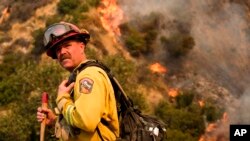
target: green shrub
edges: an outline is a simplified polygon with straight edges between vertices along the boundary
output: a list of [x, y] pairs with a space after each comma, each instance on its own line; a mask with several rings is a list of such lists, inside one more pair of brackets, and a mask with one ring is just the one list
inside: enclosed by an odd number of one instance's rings
[[77, 24], [82, 21], [88, 18], [89, 17], [85, 14], [83, 14], [79, 12], [73, 12], [72, 14], [72, 18], [68, 20], [69, 22]]
[[161, 101], [157, 106], [155, 109], [155, 115], [159, 117], [163, 120], [164, 120], [167, 125], [169, 126], [167, 122], [166, 121], [167, 117], [168, 119], [168, 114], [167, 116], [166, 111], [168, 109], [174, 108], [166, 101]]
[[[8, 79], [8, 78], [11, 74], [16, 73], [16, 68], [18, 68], [23, 63], [22, 54], [16, 53], [18, 54], [13, 55], [15, 54], [6, 54], [3, 59], [3, 61], [4, 62], [0, 63], [0, 81], [1, 79], [0, 84], [3, 80], [4, 79]], [[15, 63], [15, 64], [13, 63], [14, 61]]]
[[[0, 140], [3, 141], [11, 141], [15, 140], [22, 141], [39, 141], [39, 137], [40, 125], [36, 120], [36, 113], [37, 107], [41, 105], [41, 97], [39, 96], [33, 96], [31, 97], [23, 96], [20, 100], [10, 106], [11, 112], [5, 116], [2, 116], [0, 120]], [[47, 141], [57, 141], [54, 139], [50, 138], [53, 133], [54, 135], [54, 130], [55, 129], [51, 128], [52, 129], [46, 128], [45, 139]]]
[[78, 22], [85, 19], [88, 17], [84, 13], [88, 12], [91, 7], [95, 7], [99, 6], [100, 2], [100, 0], [85, 0], [87, 1], [79, 0], [61, 0], [58, 4], [58, 12], [62, 15], [71, 15], [70, 18], [72, 19], [67, 19], [71, 22], [76, 23], [80, 23]]
[[181, 130], [171, 129], [167, 129], [167, 139], [163, 140], [166, 141], [198, 141], [198, 137], [194, 137], [189, 134], [185, 132], [179, 131]]
[[134, 90], [130, 90], [128, 91], [127, 89], [126, 93], [127, 91], [127, 94], [132, 101], [134, 106], [136, 107], [134, 108], [137, 108], [145, 112], [148, 112], [149, 108], [149, 106], [146, 100], [146, 99], [145, 95], [144, 95], [136, 90], [135, 88]]
[[165, 37], [161, 37], [161, 41], [167, 52], [173, 57], [178, 57], [176, 58], [187, 55], [193, 48], [195, 44], [194, 38], [189, 35], [177, 33], [172, 35], [168, 38]]
[[194, 96], [194, 95], [193, 91], [183, 91], [185, 92], [181, 92], [180, 95], [176, 96], [177, 109], [178, 108], [184, 108], [192, 104]]
[[37, 30], [35, 30], [32, 34], [32, 35], [34, 39], [33, 44], [34, 48], [33, 46], [31, 53], [32, 54], [38, 57], [39, 56], [44, 52], [45, 52], [45, 49], [43, 43], [43, 36], [44, 30], [45, 29], [41, 28]]
[[124, 42], [130, 54], [135, 57], [139, 57], [142, 54], [146, 52], [147, 52], [148, 48], [147, 50], [148, 45], [147, 47], [146, 43], [144, 35], [145, 37], [145, 35], [140, 32], [139, 31], [138, 29], [132, 26], [128, 23], [123, 23], [125, 24], [120, 25], [120, 28], [123, 36], [122, 37], [124, 40]]
[[158, 34], [156, 30], [151, 30], [153, 29], [149, 30], [148, 31], [145, 36], [144, 39], [146, 43], [147, 47], [147, 49], [146, 53], [148, 53], [153, 50], [150, 46], [153, 44], [156, 39]]
[[140, 17], [128, 23], [121, 24], [120, 27], [122, 35], [122, 37], [127, 48], [131, 55], [135, 57], [139, 57], [141, 55], [145, 55], [152, 54], [152, 53], [156, 47], [157, 47], [155, 43], [158, 35], [160, 23], [160, 18], [162, 17], [158, 14], [156, 13], [152, 13], [146, 16]]
[[204, 111], [205, 116], [206, 114], [206, 120], [209, 122], [214, 122], [221, 118], [224, 112], [225, 111], [221, 108], [219, 108], [209, 103], [207, 103], [203, 109]]
[[[15, 54], [9, 54], [5, 55], [4, 60], [2, 64], [0, 64], [1, 71], [0, 92], [0, 106], [6, 106], [7, 104], [9, 110], [11, 111], [7, 116], [3, 116], [0, 120], [0, 140], [10, 141], [18, 139], [19, 140], [27, 140], [38, 141], [39, 137], [38, 133], [39, 131], [39, 125], [36, 119], [35, 115], [37, 107], [41, 105], [41, 94], [45, 91], [49, 93], [50, 103], [51, 107], [55, 107], [56, 89], [61, 81], [64, 72], [60, 66], [55, 62], [43, 62], [38, 65], [36, 61], [29, 58], [20, 53]], [[46, 140], [50, 141], [54, 140], [48, 136]], [[48, 130], [51, 134], [55, 131]]]
[[68, 14], [72, 14], [72, 13], [79, 5], [81, 1], [79, 0], [60, 0], [60, 2], [58, 4], [58, 9], [59, 13], [63, 15]]
[[168, 133], [167, 131], [168, 140], [175, 140], [175, 138], [179, 136], [181, 141], [182, 136], [184, 136], [184, 135], [180, 133], [184, 133], [186, 134], [185, 136], [188, 136], [193, 138], [197, 138], [202, 134], [204, 133], [205, 127], [203, 117], [204, 116], [200, 113], [193, 113], [187, 110], [186, 108], [178, 109], [174, 106], [165, 101], [163, 101], [159, 103], [159, 104], [155, 109], [155, 115], [162, 119], [167, 125], [168, 132], [170, 130], [175, 130], [178, 132]]
[[[74, 0], [61, 0], [58, 4], [58, 12], [62, 15], [60, 16], [64, 16], [64, 21], [66, 21], [77, 24], [78, 23], [83, 20], [88, 18], [88, 17], [85, 13], [89, 11], [91, 5], [89, 4], [94, 4], [95, 1], [90, 1]], [[65, 16], [66, 15], [68, 16]]]
[[134, 30], [135, 31], [131, 31], [131, 32], [126, 38], [125, 42], [126, 46], [128, 49], [131, 55], [137, 57], [141, 54], [139, 53], [146, 52], [146, 43], [143, 37], [138, 31]]
[[[2, 81], [0, 83], [0, 105], [4, 105], [9, 103], [20, 98], [20, 96], [28, 95], [32, 90], [40, 90], [38, 89], [45, 90], [51, 92], [55, 92], [54, 88], [55, 89], [61, 80], [63, 70], [58, 65], [51, 63], [42, 64], [38, 66], [36, 61], [34, 60], [28, 60], [31, 58], [24, 58], [24, 56], [20, 56], [12, 54], [13, 55], [10, 54], [4, 57], [7, 57], [3, 59], [6, 61], [4, 63], [0, 65], [0, 68], [3, 68], [0, 76], [1, 76]], [[14, 62], [16, 63], [11, 63]]]
[[100, 5], [101, 1], [102, 0], [86, 0], [89, 5], [93, 7], [98, 7]]
[[92, 59], [97, 59], [98, 60], [99, 59], [97, 55], [95, 50], [88, 47], [87, 48], [86, 46], [85, 51], [87, 58]]
[[[47, 27], [55, 23], [57, 23], [61, 21], [62, 21], [63, 17], [62, 15], [55, 15], [50, 17], [46, 20], [46, 24], [45, 27]], [[43, 30], [45, 30], [44, 28]], [[41, 40], [41, 39], [40, 38], [40, 40]]]

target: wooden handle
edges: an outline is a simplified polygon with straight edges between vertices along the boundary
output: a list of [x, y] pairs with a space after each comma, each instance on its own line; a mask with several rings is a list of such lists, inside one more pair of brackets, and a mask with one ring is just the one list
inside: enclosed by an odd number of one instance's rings
[[[40, 141], [44, 141], [45, 134], [46, 122], [46, 116], [45, 119], [41, 122], [40, 133]], [[42, 108], [48, 108], [48, 94], [45, 92], [43, 92], [42, 97]]]

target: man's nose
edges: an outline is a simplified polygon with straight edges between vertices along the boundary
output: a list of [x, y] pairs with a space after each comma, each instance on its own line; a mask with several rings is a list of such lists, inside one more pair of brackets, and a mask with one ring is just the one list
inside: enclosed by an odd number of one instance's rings
[[63, 55], [65, 53], [65, 49], [61, 48], [57, 48], [56, 52], [58, 59], [59, 57], [59, 56]]

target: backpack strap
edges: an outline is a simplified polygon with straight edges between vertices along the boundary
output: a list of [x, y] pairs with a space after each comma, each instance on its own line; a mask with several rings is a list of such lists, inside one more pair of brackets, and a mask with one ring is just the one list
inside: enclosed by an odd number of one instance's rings
[[88, 67], [93, 66], [98, 67], [104, 70], [108, 76], [112, 84], [114, 91], [119, 93], [115, 93], [115, 97], [117, 102], [121, 104], [122, 108], [121, 106], [122, 109], [126, 109], [130, 107], [133, 107], [133, 104], [130, 98], [128, 97], [118, 81], [112, 74], [110, 69], [102, 63], [97, 60], [90, 60], [80, 65], [75, 71], [71, 73], [69, 77], [69, 81], [66, 83], [69, 84], [75, 82], [77, 74], [76, 71], [80, 71], [79, 72], [87, 68]]
[[99, 128], [97, 126], [97, 130], [96, 128], [98, 134], [100, 137], [101, 141], [105, 141], [104, 140], [102, 136]]

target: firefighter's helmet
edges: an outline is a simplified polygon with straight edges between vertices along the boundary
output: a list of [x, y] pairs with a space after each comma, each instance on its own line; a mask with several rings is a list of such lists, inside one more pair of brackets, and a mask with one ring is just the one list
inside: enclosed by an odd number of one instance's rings
[[57, 58], [55, 48], [56, 50], [56, 46], [63, 41], [70, 39], [75, 39], [81, 41], [86, 45], [88, 42], [90, 38], [89, 32], [86, 30], [85, 29], [81, 30], [75, 25], [65, 22], [59, 22], [61, 23], [56, 23], [50, 26], [45, 30], [44, 35], [43, 44], [44, 42], [44, 47], [46, 51], [47, 55], [54, 59], [56, 59]]

